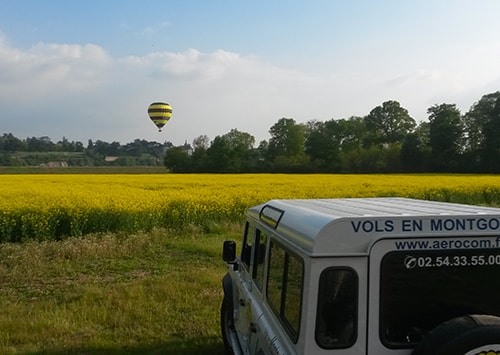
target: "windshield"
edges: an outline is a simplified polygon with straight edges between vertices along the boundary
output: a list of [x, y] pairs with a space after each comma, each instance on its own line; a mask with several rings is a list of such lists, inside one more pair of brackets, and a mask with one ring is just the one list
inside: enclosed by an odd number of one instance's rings
[[466, 314], [487, 314], [500, 316], [500, 303], [497, 298], [500, 293], [500, 249], [476, 249], [474, 250], [456, 250], [391, 252], [384, 256], [381, 265], [380, 334], [382, 342], [388, 347], [398, 347], [418, 343], [425, 334], [443, 321]]

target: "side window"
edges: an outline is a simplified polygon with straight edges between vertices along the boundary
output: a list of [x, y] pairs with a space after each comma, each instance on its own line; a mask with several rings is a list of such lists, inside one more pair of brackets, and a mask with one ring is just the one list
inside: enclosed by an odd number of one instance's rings
[[315, 337], [319, 346], [326, 349], [341, 348], [346, 348], [351, 346], [355, 343], [356, 339], [357, 320], [358, 284], [357, 276], [354, 270], [343, 268], [328, 268], [321, 273], [319, 284], [318, 303], [317, 312]]
[[258, 246], [255, 252], [255, 257], [253, 278], [257, 287], [261, 292], [263, 290], [264, 278], [264, 264], [266, 251], [267, 237], [265, 233], [258, 229], [257, 228], [256, 234], [258, 242]]
[[241, 261], [248, 271], [249, 269], [251, 258], [251, 254], [253, 242], [253, 229], [250, 225], [249, 222], [246, 222], [244, 230], [244, 235], [241, 256]]
[[267, 296], [268, 302], [275, 313], [284, 325], [286, 330], [294, 342], [297, 340], [299, 329], [302, 298], [303, 274], [303, 263], [302, 259], [295, 255], [290, 253], [279, 245], [271, 241], [270, 246], [270, 255], [267, 285]]

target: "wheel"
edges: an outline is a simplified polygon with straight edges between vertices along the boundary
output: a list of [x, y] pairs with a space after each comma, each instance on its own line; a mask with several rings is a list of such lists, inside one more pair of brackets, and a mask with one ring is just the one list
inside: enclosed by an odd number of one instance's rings
[[233, 355], [234, 353], [231, 345], [230, 336], [229, 337], [230, 332], [234, 330], [234, 326], [233, 311], [232, 303], [225, 296], [221, 306], [220, 318], [221, 328], [221, 334], [223, 339], [225, 352], [226, 355]]
[[452, 319], [441, 324], [429, 333], [415, 349], [412, 355], [462, 355], [469, 354], [472, 350], [477, 351], [473, 354], [496, 354], [500, 353], [500, 317], [485, 315], [468, 315]]

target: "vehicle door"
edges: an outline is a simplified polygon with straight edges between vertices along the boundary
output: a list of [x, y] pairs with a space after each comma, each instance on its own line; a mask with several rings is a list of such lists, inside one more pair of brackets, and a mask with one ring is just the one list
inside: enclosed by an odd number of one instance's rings
[[254, 248], [255, 230], [253, 226], [247, 221], [244, 231], [243, 242], [241, 254], [241, 270], [236, 274], [239, 278], [236, 283], [237, 287], [237, 291], [234, 301], [235, 314], [234, 315], [235, 329], [238, 335], [241, 347], [244, 354], [250, 354], [250, 339], [251, 335], [252, 307], [251, 297], [252, 287], [252, 277], [253, 259], [255, 252]]
[[471, 314], [483, 314], [500, 316], [500, 305], [497, 300], [500, 289], [500, 250], [498, 246], [498, 237], [457, 236], [453, 237], [439, 237], [395, 239], [381, 239], [372, 246], [370, 253], [369, 343], [369, 354], [392, 354], [409, 355], [431, 330], [450, 319]]
[[266, 233], [257, 227], [255, 230], [254, 246], [255, 250], [252, 268], [252, 293], [249, 302], [251, 306], [250, 323], [250, 330], [251, 334], [250, 343], [251, 354], [268, 354], [271, 352], [267, 349], [268, 339], [264, 338], [266, 329], [268, 330], [263, 309], [264, 297], [264, 282], [267, 268], [265, 262], [266, 258], [267, 242], [268, 239]]
[[302, 306], [302, 298], [304, 270], [304, 263], [302, 258], [285, 247], [264, 232], [257, 230], [257, 239], [259, 246], [255, 257], [254, 290], [253, 294], [255, 305], [253, 312], [253, 332], [251, 343], [253, 354], [284, 354], [291, 355], [296, 353], [295, 345], [298, 339]]

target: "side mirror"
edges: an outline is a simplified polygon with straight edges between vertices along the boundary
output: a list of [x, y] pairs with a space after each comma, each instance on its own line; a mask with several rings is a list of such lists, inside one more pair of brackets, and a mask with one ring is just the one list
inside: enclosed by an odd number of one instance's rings
[[223, 260], [228, 263], [234, 263], [236, 259], [236, 243], [233, 241], [224, 241], [223, 246]]

